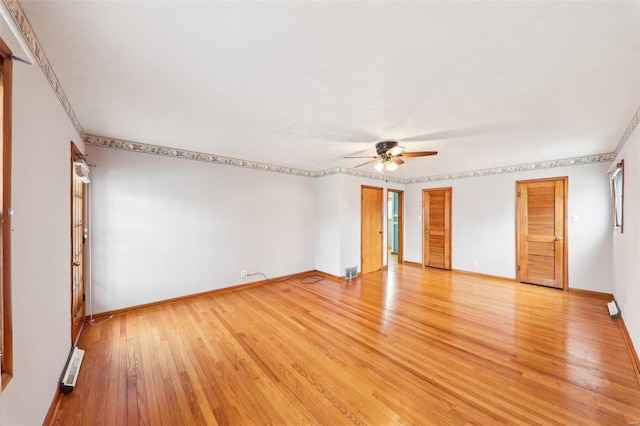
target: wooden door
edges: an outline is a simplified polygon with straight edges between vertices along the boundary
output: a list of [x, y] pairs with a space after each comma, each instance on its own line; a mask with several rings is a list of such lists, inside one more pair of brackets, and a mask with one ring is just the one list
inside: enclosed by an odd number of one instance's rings
[[423, 190], [423, 253], [424, 257], [423, 262], [425, 266], [451, 270], [451, 200], [452, 188], [445, 188], [427, 189]]
[[12, 59], [11, 52], [4, 42], [0, 38], [0, 187], [1, 191], [0, 198], [0, 292], [0, 367], [2, 375], [2, 388], [3, 390], [13, 375], [13, 349], [11, 289], [11, 235], [12, 221], [11, 214], [12, 196], [11, 192], [12, 182], [12, 85]]
[[86, 255], [85, 244], [88, 230], [86, 220], [86, 185], [77, 175], [75, 171], [74, 162], [83, 159], [82, 154], [72, 142], [71, 169], [71, 272], [71, 310], [72, 344], [75, 344], [77, 338], [80, 332], [85, 319], [85, 284], [86, 266], [85, 259]]
[[563, 289], [567, 287], [567, 264], [566, 213], [568, 177], [517, 182], [517, 281], [548, 286]]
[[362, 186], [361, 191], [361, 274], [382, 270], [383, 256], [383, 189], [375, 187]]

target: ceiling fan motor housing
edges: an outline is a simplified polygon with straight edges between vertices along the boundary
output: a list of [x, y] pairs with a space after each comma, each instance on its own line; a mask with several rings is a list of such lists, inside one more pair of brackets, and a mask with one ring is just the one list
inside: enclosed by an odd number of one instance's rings
[[376, 143], [376, 151], [378, 155], [382, 155], [386, 153], [391, 149], [397, 146], [399, 142], [395, 141], [383, 141]]

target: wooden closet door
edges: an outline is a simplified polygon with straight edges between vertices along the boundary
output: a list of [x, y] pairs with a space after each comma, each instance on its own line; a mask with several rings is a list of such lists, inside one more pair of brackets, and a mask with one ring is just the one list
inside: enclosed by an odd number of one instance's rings
[[424, 257], [423, 262], [425, 266], [451, 270], [451, 198], [452, 188], [438, 188], [436, 189], [427, 189], [423, 190], [423, 251]]
[[361, 191], [361, 273], [364, 274], [376, 271], [381, 270], [383, 265], [383, 188], [362, 186]]
[[561, 178], [517, 182], [517, 281], [548, 286], [562, 289], [566, 287], [566, 253], [567, 245], [565, 227], [566, 219], [565, 215], [567, 198], [567, 177]]

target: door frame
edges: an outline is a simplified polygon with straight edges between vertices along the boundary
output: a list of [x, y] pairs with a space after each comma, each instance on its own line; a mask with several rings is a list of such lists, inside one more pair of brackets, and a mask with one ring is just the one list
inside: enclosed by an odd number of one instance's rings
[[12, 221], [12, 139], [12, 112], [13, 62], [11, 51], [0, 37], [0, 83], [1, 87], [0, 92], [0, 143], [0, 172], [2, 193], [0, 195], [0, 234], [1, 238], [0, 249], [0, 349], [1, 391], [5, 389], [14, 374], [12, 304], [12, 271], [11, 267], [12, 239], [11, 235]]
[[[398, 250], [397, 254], [398, 258], [398, 264], [404, 263], [404, 259], [403, 255], [404, 249], [404, 240], [403, 233], [404, 229], [403, 222], [404, 206], [403, 208], [404, 200], [404, 190], [393, 189], [387, 188], [387, 198], [389, 193], [393, 193], [397, 194], [398, 198]], [[387, 246], [388, 244], [389, 235], [387, 235]], [[387, 265], [390, 263], [387, 257]]]
[[520, 217], [521, 213], [519, 187], [521, 184], [536, 183], [548, 181], [562, 181], [563, 183], [563, 227], [563, 264], [562, 266], [564, 279], [562, 289], [563, 291], [569, 289], [568, 252], [569, 241], [568, 236], [568, 176], [555, 177], [536, 179], [522, 180], [516, 181], [515, 201], [516, 205], [516, 257], [515, 261], [516, 275], [516, 281], [522, 283], [522, 279], [520, 267], [521, 248], [520, 229], [521, 231]]
[[[438, 187], [436, 188], [423, 188], [422, 193], [422, 223], [421, 230], [422, 252], [422, 257], [421, 262], [423, 268], [429, 267], [451, 271], [453, 269], [452, 254], [452, 211], [453, 187]], [[446, 253], [449, 260], [449, 268], [440, 268], [427, 265], [425, 261], [425, 256], [427, 252], [425, 242], [425, 222], [427, 215], [425, 215], [425, 207], [424, 198], [425, 192], [436, 191], [442, 191], [447, 189], [449, 192], [449, 197], [448, 214], [446, 218], [447, 222], [447, 231], [448, 241]]]
[[379, 207], [380, 211], [381, 228], [380, 241], [381, 250], [380, 255], [380, 268], [374, 271], [369, 272], [373, 272], [384, 269], [384, 253], [385, 249], [384, 240], [385, 217], [384, 216], [385, 210], [384, 206], [385, 202], [384, 193], [384, 188], [366, 185], [361, 185], [361, 203], [360, 208], [361, 212], [360, 223], [361, 228], [360, 233], [360, 255], [361, 259], [360, 266], [360, 273], [364, 275], [363, 267], [364, 261], [363, 238], [364, 208], [363, 210], [364, 193], [364, 189], [370, 189], [378, 191], [381, 193], [381, 203]]
[[86, 259], [86, 241], [84, 229], [88, 227], [87, 218], [87, 211], [86, 184], [82, 184], [82, 223], [83, 227], [82, 258], [82, 278], [81, 282], [82, 290], [82, 308], [78, 325], [74, 320], [75, 309], [74, 290], [74, 200], [75, 196], [74, 191], [75, 182], [74, 161], [81, 160], [85, 160], [84, 155], [71, 140], [70, 171], [71, 171], [70, 180], [70, 239], [71, 243], [70, 252], [71, 250], [70, 267], [71, 276], [70, 298], [71, 342], [73, 346], [79, 337], [86, 319], [86, 303], [85, 299], [86, 291], [86, 272], [87, 268]]

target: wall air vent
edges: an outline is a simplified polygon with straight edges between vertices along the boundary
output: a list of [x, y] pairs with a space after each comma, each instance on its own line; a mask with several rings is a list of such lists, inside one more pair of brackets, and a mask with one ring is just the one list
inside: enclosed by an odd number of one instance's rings
[[60, 389], [63, 394], [70, 393], [75, 387], [78, 375], [85, 351], [74, 346], [71, 351], [60, 380]]
[[612, 301], [607, 303], [607, 305], [611, 318], [619, 318], [621, 314], [618, 306], [616, 301], [614, 300]]
[[349, 280], [357, 277], [357, 266], [353, 266], [355, 267], [350, 267], [345, 269], [345, 278]]

